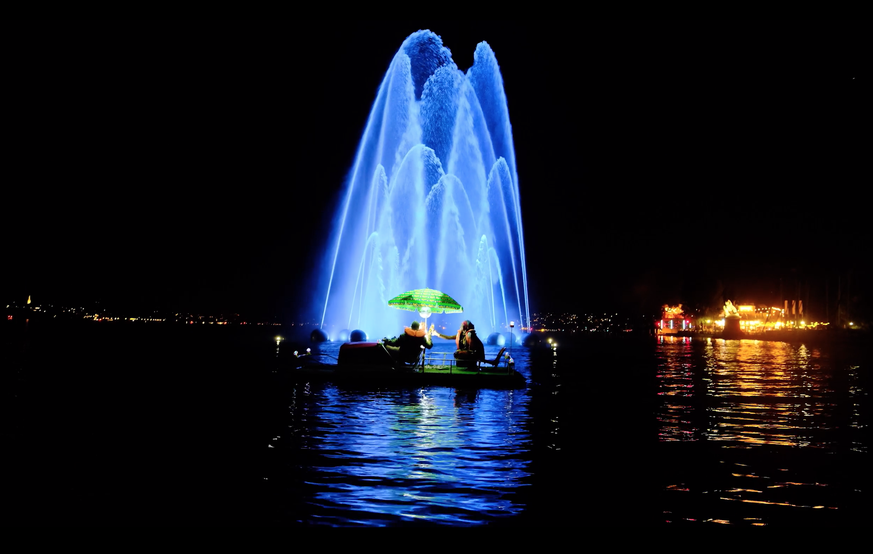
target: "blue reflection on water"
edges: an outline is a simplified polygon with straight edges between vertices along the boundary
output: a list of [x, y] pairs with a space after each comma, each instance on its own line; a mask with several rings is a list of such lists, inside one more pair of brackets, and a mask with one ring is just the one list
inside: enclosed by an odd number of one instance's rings
[[381, 526], [413, 521], [459, 525], [479, 525], [521, 513], [525, 507], [513, 494], [528, 483], [531, 441], [528, 429], [528, 391], [466, 390], [447, 387], [347, 389], [330, 384], [298, 386], [290, 406], [290, 433], [273, 446], [306, 451], [307, 456], [298, 456], [307, 506], [301, 522], [313, 525], [352, 526]]

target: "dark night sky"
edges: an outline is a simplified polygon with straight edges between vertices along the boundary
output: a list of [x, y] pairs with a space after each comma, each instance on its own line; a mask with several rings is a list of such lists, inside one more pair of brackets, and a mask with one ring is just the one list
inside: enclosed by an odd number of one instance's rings
[[532, 24], [506, 21], [458, 21], [298, 22], [4, 22], [4, 148], [2, 300], [7, 302], [31, 295], [42, 302], [103, 302], [183, 310], [295, 315], [309, 301], [310, 276], [376, 91], [393, 55], [407, 36], [420, 28], [439, 33], [460, 69], [469, 69], [477, 42], [488, 41], [495, 53], [504, 78], [517, 157], [533, 309], [638, 308], [712, 296], [722, 285], [731, 297], [772, 295], [780, 277], [786, 288], [801, 280], [820, 292], [824, 275], [852, 271], [857, 284], [869, 278], [870, 239], [867, 194], [870, 180], [870, 34], [863, 24], [839, 22], [652, 22], [588, 21]]

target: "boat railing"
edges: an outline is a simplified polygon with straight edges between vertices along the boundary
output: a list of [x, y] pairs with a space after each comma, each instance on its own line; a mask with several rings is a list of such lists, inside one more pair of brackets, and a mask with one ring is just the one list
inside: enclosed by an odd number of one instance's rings
[[[422, 361], [419, 365], [418, 371], [422, 371], [426, 367], [436, 367], [447, 371], [451, 374], [458, 365], [453, 352], [442, 352], [424, 351]], [[501, 356], [497, 363], [493, 364], [489, 362], [477, 362], [469, 361], [466, 363], [471, 364], [470, 368], [476, 368], [478, 365], [479, 370], [487, 368], [500, 369], [508, 372], [511, 368], [512, 364], [508, 355], [506, 356]]]
[[443, 368], [447, 367], [450, 373], [452, 372], [455, 366], [454, 352], [424, 352], [423, 367], [434, 367], [434, 366]]

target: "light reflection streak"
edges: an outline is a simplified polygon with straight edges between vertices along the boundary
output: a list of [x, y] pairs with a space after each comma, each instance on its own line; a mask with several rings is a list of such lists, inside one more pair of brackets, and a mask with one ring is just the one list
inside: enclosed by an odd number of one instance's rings
[[[525, 506], [508, 499], [507, 494], [529, 477], [528, 467], [530, 440], [525, 425], [528, 419], [526, 395], [510, 391], [483, 390], [466, 393], [450, 388], [438, 387], [401, 391], [376, 391], [366, 395], [358, 391], [348, 395], [334, 386], [324, 386], [314, 404], [322, 407], [305, 424], [311, 430], [309, 447], [315, 451], [311, 471], [321, 479], [309, 483], [316, 512], [336, 508], [345, 512], [341, 525], [353, 519], [348, 510], [366, 512], [366, 518], [377, 517], [419, 518], [462, 524], [474, 524], [481, 519], [517, 515]], [[302, 411], [297, 405], [296, 415]]]
[[[839, 412], [839, 403], [830, 399], [838, 393], [830, 382], [834, 379], [833, 372], [822, 370], [822, 352], [818, 349], [772, 341], [744, 340], [699, 342], [701, 347], [693, 349], [693, 340], [686, 337], [659, 337], [659, 394], [663, 400], [657, 415], [660, 424], [659, 440], [664, 441], [684, 441], [707, 440], [719, 441], [732, 448], [745, 448], [749, 446], [776, 445], [810, 448], [830, 448], [832, 441], [825, 438]], [[848, 426], [859, 429], [860, 415], [856, 409]], [[849, 395], [858, 395], [856, 388], [849, 388]], [[851, 367], [849, 377], [853, 383]]]
[[[734, 340], [660, 337], [657, 345], [658, 365], [657, 377], [659, 403], [656, 412], [658, 439], [662, 443], [685, 442], [707, 443], [745, 461], [726, 465], [745, 467], [743, 471], [727, 470], [724, 460], [706, 469], [712, 477], [693, 484], [666, 484], [664, 491], [683, 491], [682, 498], [708, 498], [708, 493], [715, 493], [705, 504], [713, 512], [701, 517], [693, 513], [681, 514], [675, 510], [671, 521], [737, 522], [747, 525], [767, 525], [768, 521], [752, 517], [725, 517], [725, 509], [717, 501], [816, 510], [838, 510], [839, 502], [832, 482], [812, 477], [813, 471], [799, 461], [790, 467], [773, 467], [766, 463], [770, 457], [784, 451], [790, 459], [799, 459], [817, 452], [828, 454], [868, 452], [864, 431], [869, 405], [857, 364], [843, 364], [838, 354], [815, 347], [772, 341]], [[838, 470], [833, 470], [830, 479], [843, 478]]]
[[774, 506], [780, 506], [815, 509], [822, 509], [826, 507], [822, 505], [804, 505], [785, 502], [763, 501], [745, 498], [741, 498], [721, 497], [722, 500], [730, 501], [734, 501], [752, 504], [760, 504]]

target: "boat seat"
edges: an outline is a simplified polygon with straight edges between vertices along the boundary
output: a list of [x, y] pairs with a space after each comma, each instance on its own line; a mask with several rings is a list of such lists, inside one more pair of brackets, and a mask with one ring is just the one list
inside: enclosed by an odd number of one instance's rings
[[480, 360], [477, 364], [477, 366], [480, 370], [484, 364], [489, 365], [496, 368], [499, 364], [503, 355], [507, 348], [502, 347], [493, 360]]
[[481, 362], [485, 361], [484, 356], [484, 352], [474, 351], [456, 351], [454, 354], [454, 366], [461, 369], [478, 369]]
[[408, 371], [420, 371], [424, 364], [425, 350], [422, 346], [419, 354], [415, 357], [411, 359], [402, 359], [395, 358], [397, 363], [397, 369], [402, 369]]

